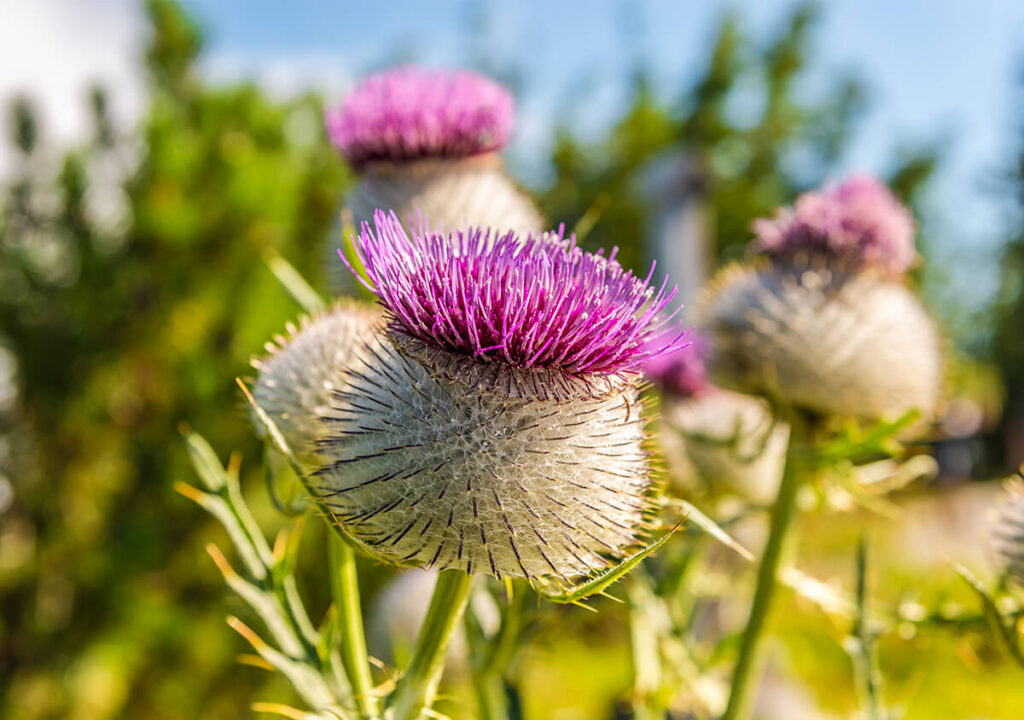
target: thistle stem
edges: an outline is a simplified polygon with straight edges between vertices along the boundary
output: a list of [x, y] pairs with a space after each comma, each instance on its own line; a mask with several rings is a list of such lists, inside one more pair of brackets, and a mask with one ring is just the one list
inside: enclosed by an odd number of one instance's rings
[[762, 556], [758, 571], [756, 589], [748, 621], [742, 639], [737, 662], [734, 670], [729, 700], [722, 720], [745, 720], [748, 716], [760, 665], [759, 653], [762, 637], [778, 581], [779, 570], [787, 539], [796, 510], [796, 501], [801, 481], [802, 467], [800, 455], [807, 449], [808, 429], [806, 420], [795, 413], [791, 419], [791, 430], [784, 471], [775, 502], [771, 510], [769, 535]]
[[331, 531], [329, 543], [332, 569], [332, 590], [341, 628], [340, 638], [342, 662], [353, 688], [356, 703], [361, 715], [366, 718], [378, 718], [377, 702], [373, 692], [373, 685], [365, 639], [354, 550], [350, 544]]
[[418, 720], [426, 709], [432, 705], [443, 670], [446, 651], [452, 634], [459, 622], [469, 599], [473, 577], [460, 570], [448, 570], [439, 574], [435, 590], [409, 664], [389, 701], [390, 716], [395, 720]]

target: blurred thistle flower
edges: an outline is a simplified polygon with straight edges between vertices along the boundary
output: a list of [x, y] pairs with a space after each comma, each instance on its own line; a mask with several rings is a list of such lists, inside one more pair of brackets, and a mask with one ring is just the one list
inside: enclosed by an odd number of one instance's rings
[[916, 260], [913, 217], [884, 184], [871, 176], [855, 175], [842, 182], [800, 195], [792, 208], [781, 208], [773, 219], [758, 219], [752, 225], [757, 238], [755, 247], [777, 261], [790, 259], [801, 253], [819, 253], [861, 267], [870, 267], [893, 277], [902, 276]]
[[707, 348], [706, 343], [698, 336], [690, 334], [688, 346], [678, 348], [674, 352], [662, 354], [651, 359], [645, 364], [643, 370], [646, 377], [666, 395], [679, 398], [688, 398], [705, 394], [711, 387], [705, 363]]
[[460, 158], [498, 150], [506, 143], [512, 130], [515, 106], [511, 93], [500, 84], [475, 72], [434, 70], [405, 66], [371, 75], [351, 93], [341, 108], [326, 112], [326, 128], [331, 140], [354, 167], [361, 168], [372, 162], [386, 161], [401, 162], [425, 159]]
[[331, 436], [320, 441], [326, 463], [318, 472], [321, 497], [346, 529], [380, 557], [396, 563], [565, 581], [608, 567], [643, 539], [654, 503], [639, 392], [639, 369], [646, 361], [683, 343], [683, 334], [667, 335], [672, 318], [664, 314], [675, 293], [627, 273], [611, 255], [586, 253], [560, 234], [522, 239], [475, 229], [444, 235], [420, 231], [411, 240], [394, 214], [376, 213], [375, 232], [365, 225], [355, 248], [370, 287], [386, 310], [390, 322], [380, 347], [367, 347], [367, 363], [349, 373], [349, 389], [338, 396], [347, 404], [334, 411]]
[[[513, 230], [522, 235], [540, 232], [545, 224], [532, 202], [505, 173], [498, 152], [507, 141], [513, 125], [514, 100], [503, 86], [474, 72], [433, 70], [404, 66], [368, 77], [349, 97], [341, 108], [326, 113], [327, 132], [338, 149], [360, 173], [360, 180], [345, 200], [355, 228], [372, 221], [376, 208], [392, 209], [411, 233], [420, 216], [434, 230], [442, 231], [469, 226]], [[339, 290], [352, 280], [336, 260], [334, 247], [329, 247], [328, 278], [331, 289]]]
[[995, 545], [1004, 571], [1019, 584], [1024, 586], [1024, 483], [1019, 478], [1007, 483], [1005, 500], [999, 512], [994, 535]]
[[663, 421], [671, 436], [666, 436], [666, 452], [671, 477], [682, 480], [684, 485], [691, 487], [698, 481], [717, 491], [725, 490], [758, 503], [770, 503], [776, 495], [783, 471], [789, 432], [788, 426], [776, 418], [767, 402], [762, 399], [709, 385], [701, 394], [687, 398], [666, 398], [660, 411]]
[[914, 408], [929, 417], [938, 402], [941, 380], [940, 340], [935, 323], [900, 279], [913, 257], [912, 221], [880, 185], [865, 178], [855, 178], [832, 189], [802, 196], [788, 220], [760, 224], [757, 247], [765, 249], [769, 259], [748, 267], [733, 265], [721, 270], [705, 291], [699, 313], [713, 343], [712, 377], [724, 386], [826, 415], [871, 418], [898, 416]]
[[774, 496], [781, 477], [789, 429], [774, 418], [765, 400], [716, 387], [710, 382], [705, 362], [709, 347], [700, 335], [691, 334], [689, 346], [654, 358], [644, 366], [645, 375], [663, 392], [661, 413], [666, 432], [663, 437], [671, 477], [683, 480], [692, 487], [695, 480], [716, 488], [724, 488], [758, 502], [769, 502]]
[[[252, 391], [255, 401], [272, 419], [297, 457], [306, 464], [316, 460], [314, 441], [323, 431], [322, 418], [330, 412], [332, 404], [338, 404], [332, 395], [345, 387], [345, 371], [355, 362], [355, 351], [381, 331], [383, 317], [378, 309], [352, 302], [340, 302], [322, 313], [303, 317], [298, 327], [290, 323], [286, 327], [286, 334], [277, 336], [266, 345], [267, 356], [253, 360], [252, 365], [259, 373]], [[257, 428], [261, 433], [264, 427], [257, 421]]]
[[826, 415], [871, 418], [896, 417], [914, 408], [927, 418], [937, 405], [942, 378], [940, 340], [933, 320], [904, 285], [886, 281], [871, 273], [851, 274], [821, 266], [751, 268], [734, 265], [721, 270], [707, 290], [701, 308], [706, 327], [714, 336], [712, 376], [725, 387], [748, 393], [764, 395], [779, 402]]

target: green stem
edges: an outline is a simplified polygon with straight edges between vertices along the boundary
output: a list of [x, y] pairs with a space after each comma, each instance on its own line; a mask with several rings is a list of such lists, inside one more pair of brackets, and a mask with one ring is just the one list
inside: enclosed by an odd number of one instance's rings
[[496, 673], [485, 671], [473, 673], [472, 681], [477, 702], [478, 720], [506, 720], [509, 716], [507, 695], [502, 677]]
[[867, 547], [866, 538], [862, 536], [859, 542], [857, 552], [856, 617], [854, 631], [852, 659], [854, 663], [865, 716], [868, 720], [885, 720], [885, 714], [881, 707], [881, 684], [874, 656], [873, 641], [867, 618]]
[[347, 542], [331, 531], [329, 542], [332, 571], [332, 591], [341, 628], [341, 651], [342, 661], [353, 689], [357, 706], [362, 716], [369, 718], [378, 718], [377, 700], [373, 693], [373, 685], [365, 639], [354, 550]]
[[738, 659], [734, 672], [728, 706], [721, 720], [744, 720], [749, 716], [751, 699], [759, 666], [759, 653], [763, 632], [777, 585], [780, 565], [787, 538], [796, 510], [796, 501], [801, 480], [802, 468], [799, 456], [806, 448], [808, 431], [805, 420], [795, 414], [792, 420], [784, 472], [770, 516], [770, 530], [758, 570], [756, 589], [748, 622], [742, 638]]
[[462, 615], [468, 601], [472, 584], [472, 576], [458, 570], [450, 570], [439, 573], [436, 587], [408, 667], [399, 681], [389, 701], [390, 716], [395, 720], [419, 720], [424, 710], [432, 705], [444, 667], [445, 654], [452, 634]]

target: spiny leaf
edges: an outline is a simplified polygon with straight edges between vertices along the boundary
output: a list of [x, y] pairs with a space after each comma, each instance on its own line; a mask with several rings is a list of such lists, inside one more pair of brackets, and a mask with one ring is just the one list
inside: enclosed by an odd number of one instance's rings
[[645, 558], [665, 544], [682, 525], [684, 521], [680, 521], [660, 537], [616, 565], [600, 573], [592, 578], [561, 593], [552, 593], [540, 591], [541, 597], [560, 604], [574, 604], [591, 609], [579, 602], [584, 598], [604, 590], [631, 570]]

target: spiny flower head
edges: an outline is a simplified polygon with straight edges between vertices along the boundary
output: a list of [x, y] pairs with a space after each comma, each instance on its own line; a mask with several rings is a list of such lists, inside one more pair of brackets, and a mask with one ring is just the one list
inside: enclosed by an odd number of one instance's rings
[[779, 401], [826, 415], [867, 418], [896, 417], [914, 408], [929, 417], [939, 400], [942, 377], [940, 339], [933, 320], [905, 285], [874, 273], [847, 272], [818, 257], [794, 258], [792, 266], [757, 268], [732, 265], [721, 270], [705, 290], [700, 305], [701, 324], [712, 336], [712, 376], [717, 384], [743, 392], [765, 395]]
[[271, 418], [283, 435], [290, 448], [303, 461], [312, 461], [315, 440], [323, 431], [321, 418], [332, 410], [333, 394], [346, 386], [346, 372], [355, 362], [355, 353], [364, 343], [372, 340], [381, 330], [382, 321], [380, 309], [351, 302], [341, 302], [327, 310], [302, 318], [298, 327], [289, 322], [284, 333], [265, 345], [267, 355], [253, 359], [252, 366], [260, 372], [252, 388], [255, 401]]
[[318, 442], [325, 464], [313, 474], [313, 487], [334, 518], [371, 553], [393, 563], [566, 583], [609, 567], [645, 538], [657, 507], [648, 456], [638, 370], [644, 361], [681, 344], [683, 333], [672, 335], [664, 311], [674, 295], [626, 272], [611, 256], [587, 253], [559, 234], [524, 239], [475, 229], [443, 235], [419, 231], [410, 239], [394, 214], [376, 213], [374, 231], [366, 224], [355, 244], [367, 280], [391, 318], [378, 346], [367, 346], [363, 363], [349, 371], [347, 386], [325, 423], [332, 431]]
[[785, 260], [800, 252], [818, 252], [850, 262], [859, 267], [873, 267], [888, 275], [902, 276], [915, 260], [913, 217], [884, 184], [871, 176], [855, 174], [843, 182], [800, 195], [792, 208], [781, 208], [773, 219], [759, 219], [754, 222], [753, 229], [757, 236], [756, 247], [772, 258]]
[[407, 161], [428, 158], [458, 158], [497, 150], [505, 144], [511, 132], [514, 114], [514, 102], [510, 93], [500, 84], [475, 72], [435, 70], [406, 66], [371, 75], [353, 91], [340, 109], [327, 111], [326, 117], [327, 131], [332, 142], [352, 164], [358, 167], [374, 161]]
[[1018, 477], [1007, 483], [1005, 496], [999, 512], [994, 535], [997, 550], [1003, 568], [1014, 581], [1024, 587], [1024, 465], [1018, 472]]
[[688, 398], [704, 395], [711, 387], [705, 363], [707, 348], [705, 341], [698, 336], [690, 335], [689, 344], [683, 347], [677, 347], [674, 351], [655, 356], [644, 365], [644, 374], [659, 388], [670, 395], [681, 398]]
[[650, 283], [655, 268], [642, 280], [616, 262], [614, 249], [608, 256], [586, 252], [576, 245], [574, 236], [566, 241], [561, 232], [521, 239], [511, 232], [502, 235], [475, 228], [446, 235], [419, 230], [410, 239], [395, 215], [375, 214], [375, 233], [366, 224], [354, 244], [369, 281], [365, 283], [391, 314], [392, 328], [440, 349], [484, 361], [500, 360], [514, 367], [554, 370], [570, 375], [604, 375], [638, 370], [644, 362], [682, 345], [683, 334], [667, 331], [673, 315], [664, 314], [677, 291], [666, 288], [667, 278], [657, 290]]

